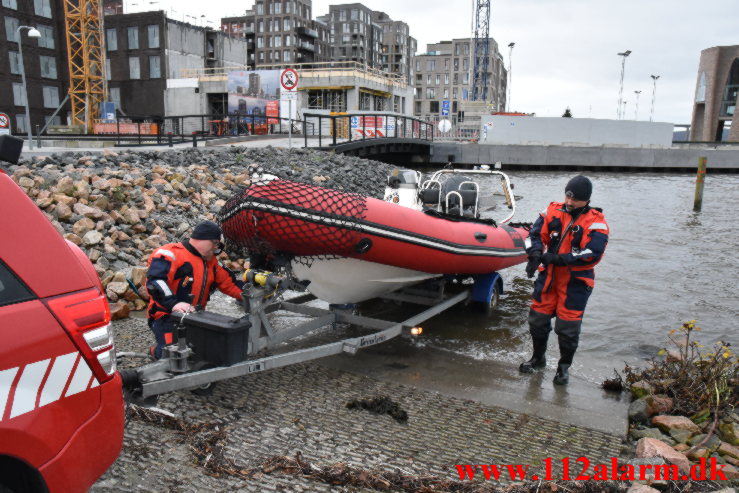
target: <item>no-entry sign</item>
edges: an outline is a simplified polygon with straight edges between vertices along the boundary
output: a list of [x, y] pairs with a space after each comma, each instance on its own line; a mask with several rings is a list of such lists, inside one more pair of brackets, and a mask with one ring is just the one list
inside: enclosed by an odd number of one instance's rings
[[292, 91], [296, 89], [298, 85], [298, 74], [296, 70], [291, 68], [286, 68], [288, 69], [283, 70], [281, 74], [280, 81], [283, 88], [288, 91]]
[[10, 134], [10, 120], [8, 115], [4, 113], [0, 113], [0, 135], [6, 135]]

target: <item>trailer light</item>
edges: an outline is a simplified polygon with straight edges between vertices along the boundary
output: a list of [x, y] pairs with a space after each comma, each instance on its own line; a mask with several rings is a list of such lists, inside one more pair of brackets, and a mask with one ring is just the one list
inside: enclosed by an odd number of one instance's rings
[[102, 353], [97, 356], [98, 361], [107, 375], [112, 375], [116, 370], [117, 365], [116, 364], [115, 353], [115, 349], [113, 348], [109, 350]]
[[411, 335], [416, 336], [422, 335], [423, 331], [422, 327], [414, 327], [410, 329], [410, 331]]

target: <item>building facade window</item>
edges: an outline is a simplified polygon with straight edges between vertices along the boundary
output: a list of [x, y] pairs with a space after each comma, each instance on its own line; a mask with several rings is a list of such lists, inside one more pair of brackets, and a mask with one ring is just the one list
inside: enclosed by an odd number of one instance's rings
[[436, 74], [435, 80], [435, 84], [438, 85], [440, 84], [440, 74]]
[[51, 108], [56, 109], [59, 105], [59, 91], [57, 87], [53, 86], [42, 86], [43, 100], [43, 104], [44, 108]]
[[705, 72], [701, 72], [699, 79], [699, 81], [696, 92], [695, 103], [705, 103], [706, 83], [706, 77]]
[[13, 101], [15, 106], [25, 106], [26, 102], [25, 94], [22, 83], [12, 83], [13, 97]]
[[117, 108], [121, 108], [121, 103], [120, 88], [115, 87], [117, 88], [109, 88], [109, 93], [111, 101], [115, 104]]
[[54, 35], [53, 28], [50, 26], [38, 25], [37, 28], [41, 34], [41, 36], [38, 40], [38, 46], [42, 48], [55, 49]]
[[308, 108], [313, 109], [323, 109], [338, 112], [343, 112], [347, 110], [347, 101], [346, 90], [339, 90], [322, 89], [318, 90], [308, 90]]
[[17, 10], [17, 0], [2, 0], [1, 5], [4, 7]]
[[53, 17], [52, 16], [51, 9], [50, 0], [34, 0], [34, 10], [35, 14], [41, 16], [49, 18]]
[[160, 47], [159, 25], [148, 25], [147, 28], [148, 47], [151, 49], [155, 49]]
[[139, 57], [129, 57], [129, 79], [140, 79], [140, 62]]
[[8, 53], [9, 55], [10, 73], [16, 75], [20, 75], [20, 57], [18, 52], [9, 51]]
[[264, 15], [264, 4], [262, 3], [257, 3], [256, 6], [256, 14], [259, 15]]
[[427, 88], [426, 91], [426, 99], [435, 99], [435, 88]]
[[6, 37], [8, 41], [14, 42], [18, 42], [17, 35], [18, 35], [17, 30], [20, 25], [18, 19], [9, 16], [5, 16], [5, 27]]
[[116, 51], [118, 48], [118, 44], [117, 31], [114, 27], [110, 29], [106, 29], [106, 45], [108, 51]]
[[23, 114], [17, 114], [16, 117], [16, 130], [19, 132], [25, 133], [27, 132], [26, 121], [26, 116]]
[[112, 76], [111, 69], [111, 63], [109, 58], [106, 58], [105, 63], [106, 76], [106, 80], [110, 81]]
[[438, 114], [439, 112], [439, 102], [437, 101], [430, 101], [429, 109], [430, 113], [434, 114]]
[[139, 44], [138, 27], [127, 27], [128, 47], [129, 50], [134, 49], [139, 49]]
[[46, 124], [50, 126], [54, 125], [55, 126], [59, 126], [62, 124], [61, 121], [61, 117], [57, 115], [52, 118], [50, 115], [48, 115], [44, 117], [45, 121]]
[[444, 76], [444, 82], [445, 84], [449, 84], [449, 75], [447, 72]]
[[39, 56], [40, 60], [41, 76], [45, 78], [56, 79], [57, 77], [57, 72], [56, 61], [55, 57], [47, 56]]
[[449, 97], [449, 90], [448, 88], [444, 88], [443, 91], [443, 99], [448, 99]]
[[149, 56], [149, 78], [161, 78], [161, 60], [159, 56]]

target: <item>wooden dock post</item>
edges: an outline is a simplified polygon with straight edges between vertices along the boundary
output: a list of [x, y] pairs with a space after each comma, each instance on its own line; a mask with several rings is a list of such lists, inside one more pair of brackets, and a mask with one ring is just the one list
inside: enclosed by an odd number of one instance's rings
[[703, 195], [707, 161], [706, 157], [700, 157], [698, 161], [698, 166], [696, 180], [696, 185], [694, 203], [694, 212], [700, 212], [702, 207]]

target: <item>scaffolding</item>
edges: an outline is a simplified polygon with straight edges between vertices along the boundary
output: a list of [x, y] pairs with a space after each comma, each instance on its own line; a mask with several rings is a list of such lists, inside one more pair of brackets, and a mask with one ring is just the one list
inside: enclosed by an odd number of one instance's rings
[[101, 112], [101, 103], [107, 100], [107, 89], [105, 73], [105, 57], [101, 0], [64, 0], [64, 4], [70, 83], [69, 93], [72, 114], [71, 125], [80, 125], [89, 131]]

